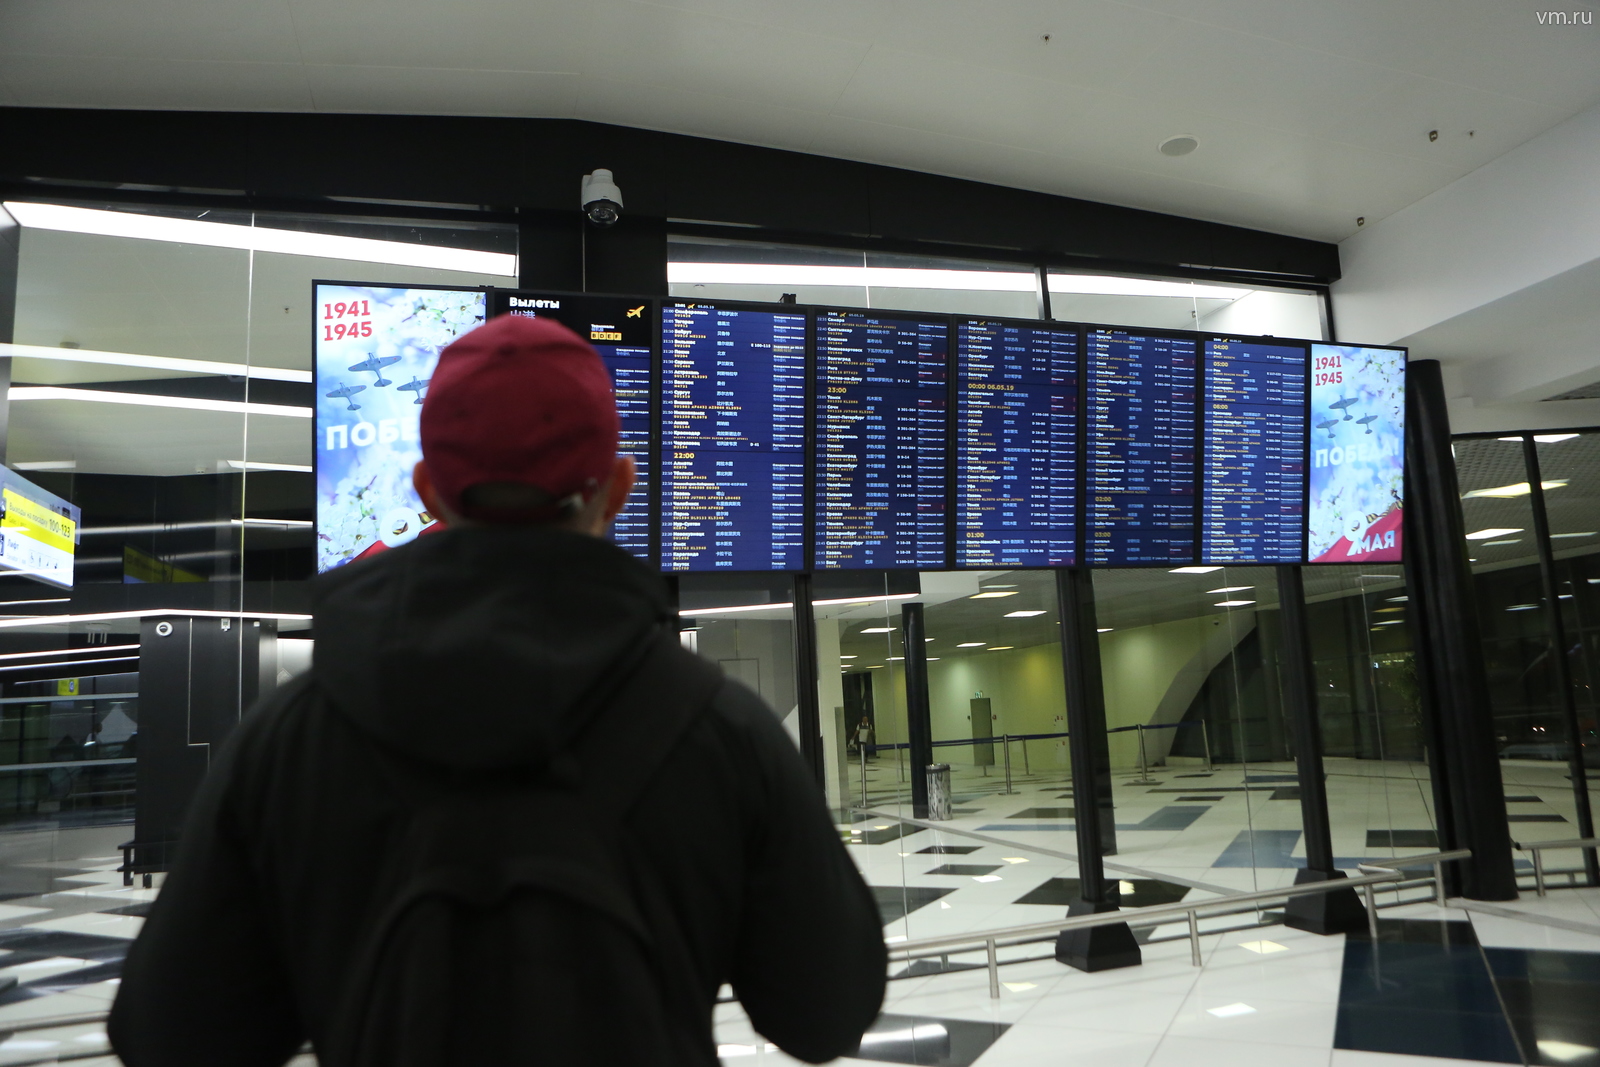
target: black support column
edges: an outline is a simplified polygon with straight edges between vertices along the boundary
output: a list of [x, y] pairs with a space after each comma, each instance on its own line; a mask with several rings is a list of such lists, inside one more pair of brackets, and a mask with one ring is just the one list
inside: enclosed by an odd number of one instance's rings
[[[14, 331], [17, 288], [19, 277], [21, 227], [4, 208], [0, 205], [0, 343], [14, 342]], [[9, 392], [12, 370], [12, 359], [0, 356], [0, 465], [6, 464], [9, 414]]]
[[[1569, 776], [1574, 796], [1579, 838], [1594, 837], [1594, 824], [1583, 757], [1582, 734], [1580, 730], [1569, 662], [1570, 649], [1561, 604], [1543, 488], [1537, 445], [1531, 436], [1523, 436], [1523, 446], [1531, 497], [1531, 504], [1546, 618], [1552, 642], [1552, 664], [1569, 745]], [[1596, 849], [1584, 849], [1581, 854], [1590, 886], [1600, 886], [1600, 872]]]
[[1404, 542], [1412, 624], [1418, 633], [1417, 648], [1429, 661], [1420, 668], [1427, 733], [1433, 745], [1431, 767], [1449, 802], [1439, 805], [1441, 847], [1472, 849], [1473, 859], [1458, 865], [1460, 894], [1480, 901], [1514, 899], [1517, 893], [1502, 781], [1497, 756], [1473, 580], [1465, 550], [1464, 529], [1444, 391], [1438, 361], [1414, 359], [1407, 368], [1406, 495]]
[[920, 603], [902, 604], [902, 640], [904, 659], [909, 752], [908, 756], [914, 818], [926, 818], [928, 811], [927, 768], [932, 761], [931, 714], [928, 683], [925, 632], [924, 605]]
[[[1296, 874], [1295, 884], [1345, 879], [1345, 873], [1334, 866], [1323, 760], [1323, 744], [1312, 672], [1312, 658], [1306, 616], [1301, 569], [1296, 565], [1277, 566], [1280, 634], [1279, 660], [1283, 697], [1295, 748], [1307, 866]], [[1367, 916], [1354, 888], [1291, 898], [1286, 907], [1285, 925], [1320, 934], [1347, 933], [1365, 928]]]
[[[1119, 894], [1104, 876], [1103, 856], [1116, 851], [1109, 748], [1091, 571], [1084, 568], [1069, 568], [1056, 571], [1073, 790], [1080, 891], [1078, 899], [1069, 904], [1069, 916], [1119, 910]], [[1083, 971], [1096, 971], [1140, 964], [1142, 955], [1138, 944], [1125, 922], [1080, 930], [1062, 931], [1056, 942], [1056, 959]]]
[[812, 575], [808, 573], [796, 573], [793, 578], [793, 624], [796, 671], [795, 683], [800, 744], [803, 757], [819, 785], [826, 786], [826, 772], [820, 724], [816, 630], [813, 608]]

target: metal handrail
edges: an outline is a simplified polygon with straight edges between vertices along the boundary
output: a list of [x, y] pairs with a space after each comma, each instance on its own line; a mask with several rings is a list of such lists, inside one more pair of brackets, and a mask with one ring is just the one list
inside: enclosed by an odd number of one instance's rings
[[1543, 850], [1552, 849], [1582, 848], [1587, 849], [1600, 847], [1600, 837], [1588, 837], [1554, 841], [1522, 842], [1513, 841], [1513, 847], [1519, 851], [1532, 852], [1537, 893], [1540, 897], [1547, 895], [1541, 854]]
[[1217, 909], [1238, 909], [1240, 905], [1324, 893], [1347, 888], [1362, 888], [1365, 898], [1370, 936], [1377, 939], [1377, 921], [1373, 885], [1406, 881], [1399, 868], [1432, 865], [1436, 884], [1441, 880], [1442, 864], [1471, 858], [1471, 850], [1462, 849], [1363, 865], [1382, 869], [1383, 873], [1222, 896], [1196, 901], [1150, 906], [1064, 918], [1052, 922], [920, 939], [895, 946], [889, 958], [906, 961], [936, 955], [947, 955], [953, 949], [986, 950], [991, 999], [1000, 997], [997, 949], [1003, 943], [1010, 945], [1070, 930], [1124, 923], [1131, 927], [1157, 925], [1179, 918], [1187, 918], [1193, 966], [1202, 966], [1198, 924], [1199, 912]]

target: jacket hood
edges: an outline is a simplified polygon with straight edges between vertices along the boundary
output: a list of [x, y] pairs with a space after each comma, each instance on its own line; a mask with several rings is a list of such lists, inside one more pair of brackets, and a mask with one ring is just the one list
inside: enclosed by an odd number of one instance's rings
[[319, 684], [336, 709], [369, 734], [416, 759], [458, 769], [543, 763], [598, 709], [605, 695], [670, 612], [664, 582], [614, 543], [560, 530], [484, 526], [443, 530], [322, 578], [315, 618], [315, 673]]

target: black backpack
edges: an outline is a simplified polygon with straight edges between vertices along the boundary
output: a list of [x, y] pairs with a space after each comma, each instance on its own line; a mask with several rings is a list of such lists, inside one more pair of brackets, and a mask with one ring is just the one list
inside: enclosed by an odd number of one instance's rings
[[411, 812], [402, 852], [378, 899], [383, 901], [344, 980], [342, 1004], [318, 1053], [323, 1067], [426, 1067], [537, 1064], [716, 1064], [707, 1018], [682, 995], [703, 980], [670, 915], [663, 915], [642, 864], [630, 865], [624, 818], [684, 733], [725, 682], [718, 667], [680, 648], [676, 633], [663, 630], [646, 643], [631, 670], [621, 669], [573, 745], [545, 767], [473, 775], [471, 780], [405, 764], [392, 752], [378, 756]]

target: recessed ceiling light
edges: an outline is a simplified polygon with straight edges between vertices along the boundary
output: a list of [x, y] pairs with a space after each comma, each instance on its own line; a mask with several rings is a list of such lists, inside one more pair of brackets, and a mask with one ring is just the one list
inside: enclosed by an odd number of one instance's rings
[[981, 592], [973, 595], [970, 599], [986, 599], [1007, 597], [1017, 595], [1017, 591], [993, 591]]
[[1182, 567], [1169, 570], [1169, 573], [1178, 574], [1206, 574], [1224, 569], [1219, 566], [1202, 567], [1196, 566], [1194, 567]]
[[9, 401], [72, 401], [194, 410], [253, 415], [270, 415], [303, 418], [312, 418], [314, 408], [250, 402], [196, 398], [159, 394], [126, 393], [117, 391], [49, 386], [13, 386], [9, 391]]
[[311, 465], [307, 465], [237, 460], [229, 460], [225, 461], [230, 468], [248, 471], [273, 471], [284, 472], [313, 473], [314, 469]]
[[1227, 600], [1229, 601], [1218, 602], [1213, 606], [1228, 608], [1247, 606], [1257, 602], [1253, 600]]
[[841, 659], [853, 659], [860, 658], [856, 655], [844, 655], [842, 654], [838, 657]]
[[1004, 617], [1011, 618], [1019, 618], [1034, 617], [1046, 614], [1045, 610], [1020, 610], [1006, 613]]
[[1509, 606], [1506, 610], [1509, 612], [1516, 611], [1538, 610], [1539, 604], [1521, 604]]
[[934, 641], [936, 639], [932, 637], [924, 638], [925, 643]]
[[941, 657], [926, 657], [926, 662], [931, 662], [936, 661]]
[[1520, 539], [1511, 539], [1509, 540], [1497, 540], [1484, 542], [1484, 547], [1488, 547], [1508, 545], [1512, 545], [1520, 543]]
[[1376, 608], [1374, 613], [1394, 613], [1403, 612], [1405, 609], [1397, 607]]
[[877, 664], [873, 665], [865, 665], [863, 669], [879, 669], [884, 666], [881, 664]]
[[957, 647], [963, 648], [978, 647], [983, 647], [987, 642], [965, 642], [957, 644]]
[[1404, 595], [1387, 598], [1387, 602], [1394, 603], [1403, 603], [1408, 602], [1408, 596]]
[[1222, 587], [1206, 591], [1209, 594], [1223, 594], [1237, 592], [1247, 591], [1254, 588], [1254, 586], [1246, 585], [1238, 586]]
[[906, 658], [902, 656], [890, 656], [886, 657], [886, 661], [902, 661]]
[[[1532, 438], [1535, 442], [1548, 444], [1557, 443], [1580, 436], [1576, 433], [1563, 433], [1559, 434], [1537, 434]], [[1513, 442], [1521, 442], [1523, 437], [1517, 436], [1497, 438], [1498, 441]]]
[[859, 631], [864, 634], [872, 634], [891, 633], [898, 628], [892, 627], [870, 627]]
[[1106, 627], [1108, 628], [1097, 628], [1098, 633], [1112, 632], [1113, 628]]
[[1192, 153], [1198, 148], [1199, 142], [1196, 136], [1189, 134], [1181, 134], [1169, 138], [1160, 143], [1159, 150], [1162, 154], [1171, 157], [1183, 156]]
[[[1485, 498], [1506, 499], [1529, 495], [1531, 491], [1530, 482], [1520, 482], [1494, 487], [1473, 490], [1463, 494], [1461, 499]], [[1569, 483], [1567, 479], [1542, 480], [1541, 487], [1547, 491], [1563, 487]]]
[[992, 646], [988, 650], [992, 651], [1007, 650], [1011, 650], [1016, 646]]
[[1465, 534], [1465, 539], [1477, 541], [1500, 537], [1511, 534], [1524, 532], [1522, 528], [1488, 528]]
[[1552, 539], [1563, 538], [1586, 538], [1600, 536], [1600, 532], [1592, 531], [1586, 532], [1558, 533], [1549, 535]]

